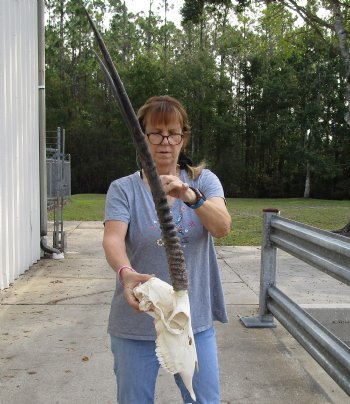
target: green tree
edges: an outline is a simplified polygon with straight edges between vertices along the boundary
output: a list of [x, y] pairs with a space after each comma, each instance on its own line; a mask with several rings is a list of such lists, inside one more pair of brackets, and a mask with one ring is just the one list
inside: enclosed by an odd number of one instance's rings
[[[331, 8], [323, 20], [327, 25], [320, 24], [316, 15], [321, 2], [309, 0], [305, 9], [311, 24], [296, 22], [297, 12], [291, 1], [245, 2], [245, 8], [238, 10], [228, 1], [184, 1], [182, 29], [168, 21], [168, 2], [162, 2], [159, 10], [155, 9], [155, 2], [150, 0], [148, 13], [131, 14], [121, 0], [90, 0], [85, 2], [98, 25], [135, 109], [139, 108], [147, 98], [155, 94], [171, 94], [184, 102], [192, 122], [192, 139], [187, 150], [196, 163], [203, 158], [221, 178], [228, 196], [300, 196], [305, 192], [306, 177], [310, 186], [310, 195], [316, 197], [350, 197], [350, 165], [348, 159], [350, 149], [349, 132], [343, 118], [347, 110], [345, 93], [346, 79], [344, 60], [339, 50], [339, 39], [329, 27], [335, 27]], [[70, 0], [51, 0], [47, 2], [46, 52], [47, 126], [50, 131], [60, 125], [66, 127], [67, 151], [72, 154], [72, 192], [105, 192], [111, 181], [136, 169], [135, 152], [130, 138], [93, 51], [98, 51], [82, 8], [82, 2]], [[340, 3], [343, 17], [348, 9]], [[345, 28], [349, 19], [343, 18]]]

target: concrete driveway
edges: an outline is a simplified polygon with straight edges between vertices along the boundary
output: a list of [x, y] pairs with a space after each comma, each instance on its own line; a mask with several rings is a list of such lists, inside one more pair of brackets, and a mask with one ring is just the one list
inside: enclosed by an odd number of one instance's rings
[[[101, 222], [65, 222], [68, 244], [64, 260], [43, 259], [17, 280], [9, 289], [2, 291], [0, 311], [0, 384], [0, 404], [104, 404], [115, 403], [115, 381], [113, 371], [112, 357], [109, 350], [109, 338], [106, 332], [109, 307], [114, 289], [115, 277], [105, 260], [101, 245], [103, 227]], [[260, 259], [260, 247], [217, 247], [230, 323], [225, 325], [216, 324], [220, 363], [222, 403], [253, 404], [292, 404], [350, 403], [350, 399], [279, 323], [275, 329], [246, 329], [239, 320], [240, 315], [256, 314], [258, 307]], [[281, 252], [278, 256], [278, 286], [293, 299], [310, 311], [350, 345], [350, 300], [349, 287]], [[181, 399], [171, 375], [161, 369], [156, 390], [156, 404], [181, 403]]]

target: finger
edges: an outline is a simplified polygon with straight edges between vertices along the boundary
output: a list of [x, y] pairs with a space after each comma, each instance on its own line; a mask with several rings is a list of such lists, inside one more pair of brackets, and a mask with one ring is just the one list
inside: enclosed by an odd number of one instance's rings
[[182, 185], [177, 182], [171, 182], [165, 185], [165, 189], [168, 193], [174, 190], [180, 190], [182, 187]]
[[143, 283], [147, 281], [151, 278], [155, 276], [154, 274], [138, 274], [138, 275], [135, 280], [138, 283]]
[[138, 311], [140, 311], [139, 308], [139, 302], [134, 295], [132, 289], [130, 289], [127, 287], [126, 286], [124, 293], [126, 299], [128, 304], [134, 309]]
[[163, 185], [168, 183], [172, 181], [173, 179], [173, 177], [169, 175], [163, 175], [161, 176], [160, 177], [161, 181]]

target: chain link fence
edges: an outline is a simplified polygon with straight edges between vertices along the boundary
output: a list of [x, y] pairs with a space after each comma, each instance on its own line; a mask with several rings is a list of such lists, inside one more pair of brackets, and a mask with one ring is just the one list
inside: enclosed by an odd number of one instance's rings
[[63, 229], [63, 208], [66, 201], [70, 199], [71, 195], [71, 162], [70, 155], [65, 153], [65, 129], [58, 127], [56, 131], [50, 131], [46, 132], [46, 156], [47, 178], [47, 207], [49, 211], [53, 211], [53, 247], [58, 249], [64, 252], [65, 246], [65, 235]]

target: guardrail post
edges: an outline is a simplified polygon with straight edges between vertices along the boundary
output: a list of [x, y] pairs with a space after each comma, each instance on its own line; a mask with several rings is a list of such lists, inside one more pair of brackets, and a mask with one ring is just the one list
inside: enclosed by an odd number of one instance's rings
[[263, 210], [263, 232], [262, 239], [261, 260], [260, 283], [259, 308], [258, 316], [243, 316], [239, 318], [247, 328], [272, 328], [276, 326], [273, 320], [273, 316], [269, 311], [267, 307], [267, 300], [268, 298], [267, 291], [270, 286], [275, 286], [276, 272], [276, 248], [270, 240], [270, 226], [271, 220], [274, 216], [279, 215], [278, 209], [271, 208]]

